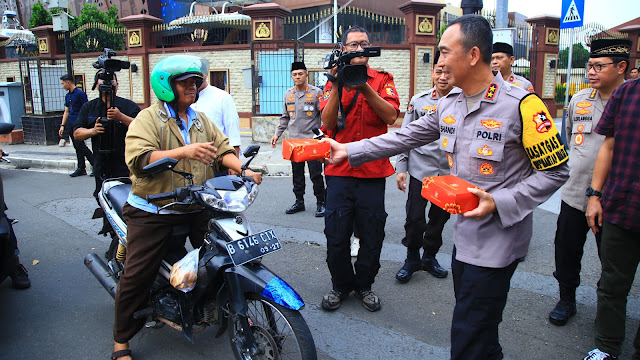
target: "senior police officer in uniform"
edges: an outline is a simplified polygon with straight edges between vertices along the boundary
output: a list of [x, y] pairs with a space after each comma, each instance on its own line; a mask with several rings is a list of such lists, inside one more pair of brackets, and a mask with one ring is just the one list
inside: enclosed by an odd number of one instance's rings
[[[435, 256], [442, 245], [442, 231], [450, 216], [448, 212], [432, 204], [429, 210], [429, 219], [428, 224], [425, 218], [425, 212], [428, 201], [421, 196], [422, 178], [449, 174], [450, 167], [444, 152], [440, 149], [437, 143], [433, 143], [399, 154], [396, 161], [397, 185], [401, 191], [405, 191], [407, 186], [407, 172], [409, 176], [409, 190], [406, 205], [406, 221], [404, 226], [407, 235], [401, 241], [407, 248], [407, 256], [404, 266], [396, 273], [396, 279], [401, 283], [407, 283], [411, 278], [413, 273], [419, 270], [426, 271], [438, 278], [445, 278], [449, 273], [440, 266]], [[403, 129], [410, 123], [427, 114], [435, 113], [438, 100], [449, 93], [453, 87], [445, 78], [442, 64], [438, 64], [440, 52], [436, 51], [432, 72], [432, 78], [435, 85], [432, 89], [419, 93], [412, 98], [408, 105], [402, 125]], [[420, 255], [421, 246], [424, 250], [421, 260]]]
[[533, 211], [562, 185], [568, 177], [567, 153], [547, 108], [538, 96], [511, 85], [491, 72], [492, 31], [487, 20], [477, 15], [465, 15], [453, 21], [443, 34], [439, 44], [441, 59], [456, 88], [439, 101], [436, 112], [418, 119], [399, 132], [390, 133], [348, 144], [340, 144], [330, 139], [322, 139], [331, 143], [332, 156], [328, 163], [337, 163], [347, 158], [351, 166], [358, 166], [377, 158], [387, 157], [435, 141], [451, 156], [451, 173], [478, 186], [467, 190], [479, 197], [479, 207], [457, 217], [453, 237], [452, 270], [456, 302], [453, 314], [451, 336], [451, 359], [503, 359], [502, 349], [499, 343], [498, 329], [510, 287], [510, 281], [521, 258], [527, 254], [533, 226]]
[[[576, 289], [580, 284], [580, 272], [584, 246], [589, 228], [585, 215], [588, 199], [584, 192], [590, 186], [597, 154], [606, 137], [594, 132], [610, 96], [615, 89], [623, 83], [629, 57], [629, 39], [598, 39], [592, 41], [590, 58], [587, 64], [587, 74], [591, 87], [583, 90], [574, 95], [569, 105], [565, 131], [571, 136], [568, 146], [572, 149], [569, 162], [570, 174], [569, 179], [562, 189], [562, 199], [555, 238], [555, 260], [556, 270], [553, 276], [558, 280], [559, 286], [560, 300], [549, 315], [549, 320], [553, 325], [562, 326], [576, 313]], [[595, 234], [598, 253], [600, 248], [601, 231]], [[618, 49], [627, 49], [626, 54]]]
[[[307, 68], [303, 62], [293, 62], [291, 68], [291, 77], [296, 85], [285, 92], [283, 112], [279, 124], [271, 140], [271, 144], [274, 149], [277, 141], [286, 129], [289, 128], [289, 137], [293, 139], [309, 139], [313, 137], [312, 127], [321, 128], [321, 113], [319, 109], [319, 102], [323, 93], [321, 89], [307, 83], [308, 75]], [[315, 217], [324, 217], [325, 209], [325, 190], [322, 172], [322, 163], [317, 160], [306, 161], [317, 202]], [[304, 200], [305, 184], [305, 162], [291, 162], [292, 167], [293, 189], [296, 199], [295, 203], [284, 212], [291, 214], [305, 210]]]
[[534, 92], [534, 88], [531, 82], [522, 76], [514, 74], [512, 70], [512, 66], [515, 60], [513, 53], [513, 47], [506, 43], [498, 42], [493, 45], [493, 51], [491, 59], [491, 66], [495, 76], [499, 70], [502, 76], [504, 81], [521, 88], [529, 92]]

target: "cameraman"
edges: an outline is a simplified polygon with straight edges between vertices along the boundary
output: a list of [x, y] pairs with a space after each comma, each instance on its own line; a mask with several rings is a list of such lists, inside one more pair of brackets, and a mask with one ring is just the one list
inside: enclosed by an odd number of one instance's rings
[[[353, 290], [368, 311], [378, 311], [381, 307], [379, 298], [370, 290], [380, 267], [379, 259], [384, 237], [384, 229], [387, 216], [384, 203], [385, 178], [394, 174], [394, 170], [388, 158], [373, 161], [356, 168], [352, 167], [346, 162], [326, 166], [325, 173], [327, 186], [326, 195], [325, 234], [327, 238], [327, 262], [331, 274], [333, 288], [322, 300], [321, 306], [328, 311], [337, 309]], [[367, 82], [353, 86], [344, 86], [341, 99], [339, 99], [337, 83], [328, 82], [320, 105], [323, 127], [329, 131], [329, 136], [340, 142], [356, 141], [386, 133], [388, 125], [393, 124], [399, 116], [399, 100], [392, 75], [386, 72], [379, 72], [368, 67], [368, 56], [351, 59], [351, 64], [367, 65]], [[368, 31], [358, 26], [354, 26], [344, 31], [342, 52], [356, 51], [371, 46]], [[354, 224], [360, 239], [360, 248], [354, 268], [351, 263], [350, 248], [350, 237], [353, 231]], [[344, 121], [338, 119], [340, 100], [344, 110], [343, 116]], [[335, 67], [331, 72], [334, 76], [339, 72]]]
[[[92, 148], [94, 156], [94, 170], [96, 185], [94, 196], [96, 200], [103, 181], [108, 178], [129, 176], [129, 170], [124, 159], [125, 137], [129, 125], [140, 111], [139, 106], [130, 100], [116, 96], [118, 86], [117, 77], [114, 72], [111, 84], [111, 89], [106, 89], [103, 78], [107, 75], [102, 69], [95, 73], [93, 91], [97, 86], [100, 91], [99, 97], [84, 104], [80, 110], [73, 134], [76, 139], [81, 140], [92, 138]], [[113, 92], [113, 103], [111, 103], [111, 97], [109, 91]], [[106, 108], [106, 120], [102, 119]]]

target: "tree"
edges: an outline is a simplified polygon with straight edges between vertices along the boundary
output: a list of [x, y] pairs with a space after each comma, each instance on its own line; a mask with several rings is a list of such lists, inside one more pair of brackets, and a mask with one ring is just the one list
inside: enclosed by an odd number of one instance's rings
[[52, 25], [52, 19], [51, 15], [43, 5], [39, 1], [31, 7], [31, 17], [29, 20], [29, 28], [33, 28], [38, 26], [47, 25]]
[[[589, 58], [590, 53], [582, 44], [578, 43], [579, 44], [573, 44], [572, 62], [572, 68], [580, 68], [584, 67]], [[567, 47], [560, 51], [559, 54], [558, 69], [566, 69], [568, 64], [569, 47]]]
[[[75, 53], [81, 53], [101, 51], [106, 47], [116, 50], [120, 50], [124, 49], [124, 41], [122, 35], [112, 33], [99, 29], [90, 27], [81, 33], [72, 38], [72, 51]], [[101, 12], [96, 5], [85, 3], [81, 11], [81, 15], [70, 22], [69, 26], [71, 31], [75, 30], [85, 24], [92, 24], [96, 23], [103, 24], [112, 29], [123, 28], [118, 19], [118, 11], [115, 6], [111, 6], [107, 12]]]

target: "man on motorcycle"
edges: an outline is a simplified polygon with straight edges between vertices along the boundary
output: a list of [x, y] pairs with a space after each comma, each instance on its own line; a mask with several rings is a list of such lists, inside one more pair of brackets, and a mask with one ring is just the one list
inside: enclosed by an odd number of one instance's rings
[[[125, 160], [131, 172], [132, 190], [123, 209], [123, 216], [127, 224], [127, 252], [123, 274], [120, 278], [115, 301], [114, 350], [111, 359], [131, 359], [128, 341], [144, 326], [145, 319], [133, 319], [134, 312], [147, 306], [149, 292], [162, 260], [171, 246], [171, 228], [178, 224], [189, 224], [191, 228], [189, 238], [195, 248], [202, 244], [207, 228], [207, 216], [198, 205], [161, 208], [144, 200], [147, 195], [169, 192], [188, 184], [188, 180], [173, 172], [165, 172], [151, 176], [144, 173], [143, 166], [165, 157], [169, 157], [180, 160], [174, 169], [194, 174], [193, 183], [200, 184], [219, 173], [224, 173], [231, 169], [240, 173], [242, 164], [229, 144], [228, 138], [203, 114], [195, 111], [189, 107], [198, 99], [198, 88], [203, 80], [200, 68], [200, 58], [188, 55], [174, 55], [161, 60], [154, 68], [151, 75], [151, 85], [159, 101], [141, 112], [130, 125], [126, 138]], [[262, 179], [260, 174], [246, 170], [246, 175], [251, 176], [259, 184]], [[159, 206], [167, 205], [170, 201], [158, 202]]]

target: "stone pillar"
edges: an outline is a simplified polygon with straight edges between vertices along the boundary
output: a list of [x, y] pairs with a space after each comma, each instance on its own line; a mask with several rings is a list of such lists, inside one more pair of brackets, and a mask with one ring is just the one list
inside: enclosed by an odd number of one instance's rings
[[436, 0], [411, 0], [397, 7], [406, 15], [406, 27], [405, 31], [407, 43], [411, 46], [410, 55], [410, 64], [411, 74], [409, 86], [409, 99], [415, 94], [427, 90], [432, 87], [431, 71], [437, 44], [437, 36], [439, 29], [439, 13], [441, 9], [445, 7], [445, 4]]
[[530, 52], [535, 55], [530, 56], [530, 76], [536, 92], [542, 99], [548, 108], [552, 116], [558, 116], [555, 98], [555, 91], [556, 71], [558, 63], [559, 44], [560, 34], [560, 18], [555, 16], [545, 15], [537, 17], [529, 18], [526, 21], [533, 26], [532, 45]]
[[39, 52], [41, 57], [55, 57], [58, 53], [57, 45], [56, 44], [58, 33], [53, 31], [53, 25], [43, 25], [30, 29], [37, 38]]
[[[0, 59], [6, 59], [6, 47], [4, 46], [0, 46]], [[0, 36], [0, 42], [3, 42], [9, 39], [9, 37], [4, 36]]]
[[243, 12], [247, 15], [251, 17], [251, 41], [270, 40], [284, 40], [284, 18], [290, 14], [292, 11], [275, 3], [261, 3], [243, 7]]
[[629, 68], [636, 68], [640, 67], [640, 25], [630, 25], [632, 26], [627, 26], [619, 29], [620, 32], [627, 33], [632, 43], [630, 55], [630, 63]]
[[[162, 24], [164, 20], [148, 15], [132, 15], [119, 19], [120, 23], [126, 28], [127, 34], [126, 40], [127, 54], [132, 67], [129, 69], [130, 83], [131, 85], [129, 98], [143, 108], [150, 106], [150, 93], [152, 90], [150, 84], [150, 76], [151, 70], [149, 63], [148, 49], [155, 49], [155, 37], [153, 33], [153, 27], [158, 24]], [[126, 89], [120, 89], [121, 93], [124, 90]]]

